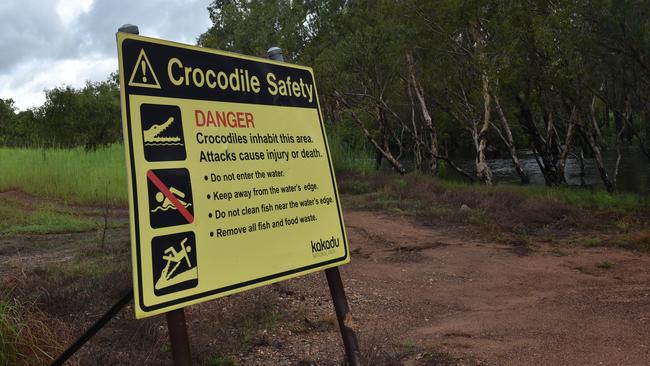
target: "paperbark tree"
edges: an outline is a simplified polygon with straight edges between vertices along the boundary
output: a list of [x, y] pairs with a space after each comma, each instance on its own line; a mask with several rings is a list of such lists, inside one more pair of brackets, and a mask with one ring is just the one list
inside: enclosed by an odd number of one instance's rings
[[495, 126], [495, 128], [503, 142], [507, 148], [515, 170], [522, 184], [526, 184], [530, 183], [530, 179], [523, 167], [519, 159], [517, 154], [514, 140], [508, 120], [501, 106], [501, 104], [496, 94], [490, 89], [490, 94], [494, 102], [495, 108], [499, 116], [501, 123], [501, 128]]

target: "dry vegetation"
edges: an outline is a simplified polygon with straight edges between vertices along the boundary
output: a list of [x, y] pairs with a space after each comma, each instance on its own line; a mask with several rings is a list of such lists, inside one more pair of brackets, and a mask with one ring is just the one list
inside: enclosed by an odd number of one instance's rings
[[566, 188], [549, 189], [542, 187], [502, 186], [490, 187], [452, 183], [420, 175], [408, 175], [400, 177], [392, 175], [374, 175], [366, 178], [352, 174], [339, 175], [339, 190], [343, 196], [344, 207], [381, 210], [411, 216], [433, 225], [441, 223], [466, 226], [468, 234], [490, 238], [497, 241], [515, 245], [525, 245], [533, 237], [546, 242], [568, 238], [577, 244], [595, 246], [606, 245], [650, 252], [649, 238], [650, 234], [650, 207], [646, 198], [633, 195], [609, 195], [599, 191], [588, 191]]

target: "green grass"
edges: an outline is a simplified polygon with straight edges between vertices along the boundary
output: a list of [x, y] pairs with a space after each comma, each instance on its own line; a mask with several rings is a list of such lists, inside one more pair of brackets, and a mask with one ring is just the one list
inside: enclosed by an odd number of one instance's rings
[[17, 320], [17, 303], [8, 299], [4, 298], [0, 300], [0, 365], [8, 365], [15, 364], [19, 358], [20, 353], [18, 344], [20, 329], [21, 326]]
[[69, 279], [84, 278], [90, 281], [101, 281], [107, 278], [115, 272], [124, 268], [120, 267], [126, 263], [122, 262], [116, 262], [115, 258], [108, 255], [88, 257], [80, 256], [71, 261], [58, 264], [47, 269], [50, 275], [61, 278]]
[[510, 190], [527, 196], [553, 199], [578, 208], [607, 210], [612, 209], [626, 211], [631, 211], [646, 210], [650, 209], [650, 197], [632, 193], [619, 193], [611, 194], [603, 190], [587, 189], [583, 189], [575, 187], [550, 187], [538, 185], [527, 185], [499, 184], [492, 186], [488, 186], [476, 183], [472, 184], [463, 182], [435, 179], [436, 183], [450, 190], [479, 192], [489, 195], [494, 195], [497, 190]]
[[217, 356], [210, 360], [209, 365], [212, 366], [237, 366], [238, 364], [237, 359], [231, 356], [227, 356], [221, 357], [222, 356]]
[[588, 238], [583, 240], [583, 244], [588, 247], [595, 247], [602, 246], [603, 244], [603, 242], [601, 238], [594, 237], [592, 238]]
[[527, 187], [515, 187], [516, 190], [520, 190], [524, 193], [536, 196], [543, 196], [556, 199], [560, 201], [576, 207], [591, 209], [613, 209], [626, 211], [629, 210], [636, 210], [647, 209], [650, 205], [650, 200], [646, 197], [637, 194], [627, 193], [622, 193], [610, 194], [605, 191], [601, 190], [584, 189], [565, 187], [556, 187], [531, 186]]
[[18, 203], [7, 200], [0, 199], [0, 235], [9, 235], [23, 233], [43, 234], [50, 233], [76, 232], [96, 229], [98, 225], [96, 221], [75, 216], [70, 213], [51, 207], [39, 207], [33, 210], [28, 209]]
[[375, 163], [372, 151], [362, 146], [354, 146], [347, 143], [340, 137], [337, 134], [333, 133], [328, 135], [328, 144], [333, 164], [336, 172], [345, 172], [366, 175], [375, 173]]
[[613, 268], [614, 264], [613, 263], [606, 260], [604, 261], [603, 261], [596, 263], [596, 267], [602, 269], [609, 269]]
[[123, 145], [115, 144], [108, 147], [98, 149], [94, 151], [87, 151], [82, 148], [70, 149], [10, 148], [0, 146], [0, 161], [4, 170], [0, 176], [0, 191], [17, 189], [33, 195], [62, 200], [69, 203], [103, 205], [107, 203], [111, 205], [127, 205], [127, 189], [124, 150]]
[[0, 293], [0, 365], [27, 365], [46, 364], [52, 361], [52, 355], [58, 352], [59, 345], [56, 337], [40, 319], [40, 313], [31, 313], [20, 303], [8, 293]]

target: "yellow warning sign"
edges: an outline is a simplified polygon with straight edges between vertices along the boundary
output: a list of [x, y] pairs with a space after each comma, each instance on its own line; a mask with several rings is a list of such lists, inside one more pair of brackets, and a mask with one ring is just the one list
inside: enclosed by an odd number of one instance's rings
[[349, 253], [340, 205], [312, 70], [305, 67], [185, 45], [128, 34], [117, 33], [125, 148], [128, 166], [132, 253], [136, 318], [141, 318], [350, 262]]
[[129, 81], [129, 86], [152, 88], [160, 89], [161, 87], [145, 52], [144, 49], [142, 49], [134, 65]]

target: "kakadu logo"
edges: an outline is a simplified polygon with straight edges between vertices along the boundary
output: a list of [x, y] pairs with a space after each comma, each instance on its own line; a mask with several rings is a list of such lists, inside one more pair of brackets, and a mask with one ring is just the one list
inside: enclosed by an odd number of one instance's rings
[[312, 254], [316, 254], [328, 250], [338, 248], [340, 245], [340, 239], [333, 236], [328, 239], [322, 239], [322, 238], [317, 241], [311, 241], [311, 248]]

